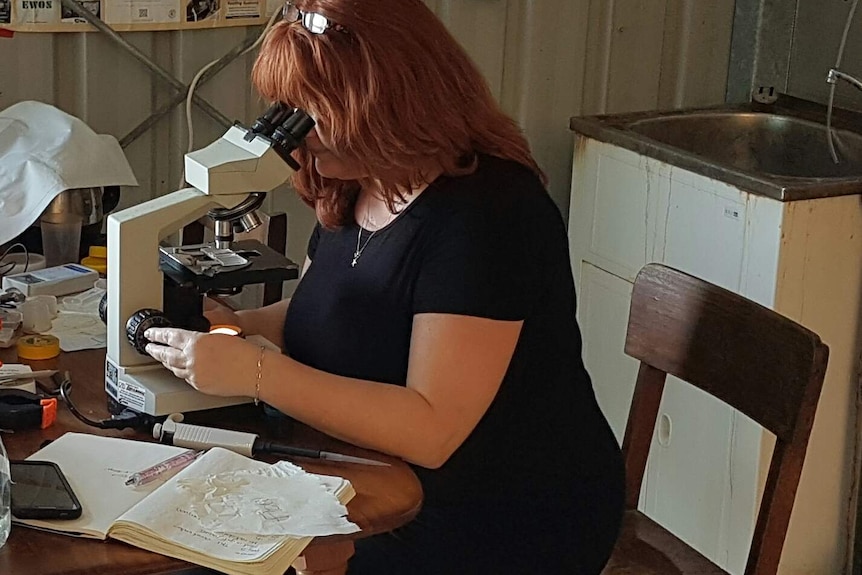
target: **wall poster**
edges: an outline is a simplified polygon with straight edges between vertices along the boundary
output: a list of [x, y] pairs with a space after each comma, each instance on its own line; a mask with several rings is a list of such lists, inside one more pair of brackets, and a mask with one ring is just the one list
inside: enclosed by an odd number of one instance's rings
[[[174, 30], [261, 25], [265, 24], [274, 11], [282, 8], [284, 0], [76, 0], [80, 4], [116, 31], [141, 31]], [[96, 30], [82, 18], [61, 4], [61, 0], [0, 0], [0, 27], [17, 32], [71, 32], [92, 31]]]

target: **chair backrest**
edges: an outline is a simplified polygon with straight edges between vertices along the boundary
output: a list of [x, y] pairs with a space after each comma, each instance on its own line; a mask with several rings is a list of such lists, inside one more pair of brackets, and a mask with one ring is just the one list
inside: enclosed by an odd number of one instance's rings
[[828, 348], [816, 334], [787, 318], [744, 297], [674, 269], [658, 264], [648, 264], [639, 272], [634, 285], [625, 348], [625, 353], [641, 361], [623, 444], [627, 476], [627, 508], [636, 509], [666, 376], [670, 374], [708, 393], [748, 416], [777, 437], [745, 573], [776, 573], [827, 364]]

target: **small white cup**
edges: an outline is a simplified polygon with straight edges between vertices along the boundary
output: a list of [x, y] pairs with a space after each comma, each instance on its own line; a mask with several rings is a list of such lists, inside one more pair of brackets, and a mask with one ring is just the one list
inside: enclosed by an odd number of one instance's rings
[[19, 309], [23, 315], [22, 330], [26, 333], [42, 333], [50, 330], [52, 324], [51, 317], [48, 305], [45, 301], [35, 300], [29, 298], [20, 305]]
[[56, 296], [52, 295], [37, 295], [33, 296], [30, 296], [26, 299], [29, 301], [37, 301], [44, 302], [48, 309], [49, 313], [51, 319], [56, 318], [58, 314], [57, 301]]

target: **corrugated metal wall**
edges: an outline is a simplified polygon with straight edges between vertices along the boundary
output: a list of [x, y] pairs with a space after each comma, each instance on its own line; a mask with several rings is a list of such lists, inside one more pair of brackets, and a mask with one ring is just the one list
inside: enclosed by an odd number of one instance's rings
[[[785, 92], [803, 98], [822, 103], [827, 103], [830, 87], [826, 80], [829, 69], [834, 67], [839, 54], [840, 42], [847, 20], [852, 1], [835, 3], [818, 0], [798, 0], [790, 6], [782, 6], [786, 13], [785, 18], [794, 22], [792, 32], [777, 34], [771, 20], [761, 23], [761, 36], [778, 37], [779, 41], [771, 41], [772, 52], [761, 50], [757, 58], [759, 79], [765, 76]], [[858, 78], [862, 78], [862, 5], [859, 5], [849, 30], [840, 69]], [[848, 83], [842, 82], [837, 85], [834, 105], [862, 112], [862, 93]], [[782, 67], [770, 67], [769, 62], [782, 62]], [[760, 73], [764, 68], [768, 74]]]
[[[477, 62], [505, 109], [521, 123], [550, 179], [551, 193], [565, 214], [568, 208], [572, 145], [567, 119], [574, 115], [714, 104], [724, 101], [734, 1], [660, 0], [426, 0]], [[0, 110], [25, 99], [42, 100], [84, 119], [94, 130], [123, 138], [152, 111], [166, 101], [175, 91], [99, 33], [18, 34], [11, 39], [0, 39]], [[123, 191], [121, 207], [175, 190], [180, 176], [182, 154], [187, 148], [185, 122], [179, 108], [125, 149], [141, 186]], [[124, 33], [123, 37], [184, 82], [189, 82], [197, 70], [258, 30], [235, 28], [197, 31]], [[248, 83], [252, 56], [233, 63], [197, 92], [228, 117], [249, 122], [263, 109]], [[288, 254], [301, 261], [313, 216], [289, 194], [270, 194], [269, 209], [289, 211], [291, 226]], [[194, 111], [195, 145], [199, 148], [219, 136], [224, 130], [201, 111]]]

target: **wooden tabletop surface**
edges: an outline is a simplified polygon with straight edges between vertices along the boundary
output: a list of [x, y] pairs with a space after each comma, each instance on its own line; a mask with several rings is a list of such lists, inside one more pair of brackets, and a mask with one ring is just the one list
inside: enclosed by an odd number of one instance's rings
[[[345, 536], [318, 537], [312, 542], [306, 555], [328, 555], [328, 547], [344, 547], [345, 541], [391, 530], [408, 522], [418, 513], [422, 499], [421, 485], [410, 467], [401, 460], [343, 443], [287, 418], [264, 416], [260, 409], [250, 404], [206, 412], [187, 413], [185, 422], [259, 433], [263, 438], [290, 444], [378, 459], [391, 463], [390, 467], [358, 465], [297, 458], [294, 462], [310, 472], [341, 476], [350, 480], [357, 494], [348, 505], [349, 519], [361, 527], [361, 533]], [[13, 525], [9, 540], [0, 550], [0, 573], [7, 575], [121, 575], [186, 574], [210, 572], [184, 562], [152, 553], [115, 541], [103, 542], [41, 532]], [[94, 420], [109, 419], [104, 388], [104, 349], [64, 353], [52, 360], [19, 362], [14, 348], [0, 349], [0, 361], [7, 363], [29, 363], [33, 370], [48, 369], [69, 370], [72, 382], [72, 402], [83, 415]], [[2, 438], [11, 459], [22, 459], [37, 451], [45, 441], [52, 440], [69, 431], [153, 441], [151, 434], [133, 430], [103, 430], [89, 426], [77, 419], [61, 401], [56, 423], [44, 430], [22, 430], [3, 434]]]

